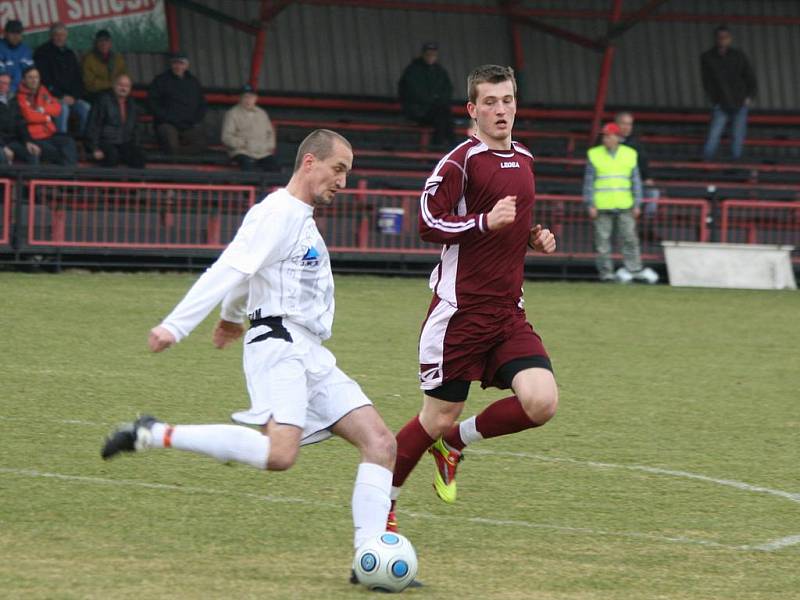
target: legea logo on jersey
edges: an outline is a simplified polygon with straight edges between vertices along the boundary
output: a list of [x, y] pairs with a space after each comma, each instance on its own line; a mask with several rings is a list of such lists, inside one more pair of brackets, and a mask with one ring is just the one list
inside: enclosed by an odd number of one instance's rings
[[318, 266], [320, 262], [319, 254], [315, 247], [311, 246], [301, 260], [300, 262], [302, 266], [309, 267], [314, 266]]
[[501, 168], [503, 169], [516, 168], [520, 168], [520, 165], [518, 161], [505, 161], [500, 163]]

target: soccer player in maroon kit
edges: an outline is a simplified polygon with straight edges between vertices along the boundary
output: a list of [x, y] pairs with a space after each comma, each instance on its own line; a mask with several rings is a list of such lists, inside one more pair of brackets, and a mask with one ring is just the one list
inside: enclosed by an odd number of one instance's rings
[[[525, 255], [528, 247], [548, 254], [555, 251], [555, 237], [540, 225], [531, 228], [535, 190], [532, 153], [511, 138], [516, 109], [516, 82], [511, 68], [487, 64], [474, 70], [468, 78], [468, 112], [477, 124], [477, 133], [442, 158], [427, 181], [420, 202], [419, 228], [422, 239], [443, 244], [441, 259], [429, 280], [434, 295], [419, 338], [420, 380], [424, 396], [422, 410], [397, 433], [398, 445], [392, 492], [393, 503], [387, 528], [396, 529], [394, 505], [404, 481], [427, 449], [436, 461], [434, 488], [441, 499], [451, 504], [456, 498], [455, 472], [464, 447], [479, 440], [513, 433], [545, 424], [557, 412], [558, 392], [547, 351], [525, 316], [522, 295]], [[472, 381], [480, 381], [483, 387], [511, 388], [513, 394], [486, 407], [482, 412], [457, 424]]]

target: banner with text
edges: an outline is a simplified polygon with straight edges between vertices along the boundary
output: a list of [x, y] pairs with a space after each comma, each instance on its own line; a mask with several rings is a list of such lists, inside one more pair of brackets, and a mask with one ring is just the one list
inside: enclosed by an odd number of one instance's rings
[[49, 39], [49, 29], [54, 23], [62, 22], [69, 30], [68, 45], [75, 50], [86, 51], [92, 48], [96, 32], [102, 29], [108, 30], [112, 37], [114, 48], [121, 52], [165, 52], [168, 47], [167, 31], [163, 0], [14, 0], [0, 2], [0, 22], [4, 25], [9, 20], [16, 19], [22, 21], [24, 28], [24, 42], [34, 49]]

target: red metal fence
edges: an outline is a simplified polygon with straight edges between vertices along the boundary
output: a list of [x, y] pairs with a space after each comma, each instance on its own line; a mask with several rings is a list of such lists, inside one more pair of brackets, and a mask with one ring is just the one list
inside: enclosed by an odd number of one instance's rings
[[11, 196], [12, 184], [11, 180], [4, 178], [0, 178], [0, 245], [7, 245], [10, 241], [11, 219]]
[[[352, 189], [339, 192], [333, 206], [317, 210], [317, 222], [330, 250], [341, 252], [431, 254], [439, 254], [440, 246], [422, 242], [417, 233], [419, 194], [415, 192], [361, 189]], [[708, 201], [700, 199], [663, 199], [645, 201], [640, 222], [640, 230], [643, 258], [659, 260], [663, 257], [660, 241], [708, 241]], [[559, 247], [553, 258], [590, 258], [594, 255], [592, 222], [579, 196], [537, 195], [534, 211], [535, 220], [552, 229], [557, 236]]]
[[[255, 186], [151, 183], [131, 183], [58, 180], [30, 180], [28, 195], [28, 246], [147, 249], [221, 249], [233, 238], [245, 212], [256, 200]], [[359, 188], [340, 191], [333, 206], [317, 209], [316, 221], [332, 252], [374, 254], [438, 255], [439, 246], [421, 241], [417, 232], [419, 197], [418, 192]], [[800, 202], [729, 201], [721, 203], [720, 237], [723, 242], [790, 244], [800, 248]], [[647, 260], [662, 260], [661, 241], [709, 241], [709, 201], [702, 199], [661, 199], [645, 201], [639, 222], [642, 256]], [[534, 210], [535, 220], [552, 229], [558, 238], [558, 251], [551, 257], [591, 259], [594, 255], [592, 222], [579, 196], [538, 194]], [[12, 181], [0, 178], [2, 205], [0, 244], [8, 244], [11, 219]], [[794, 262], [800, 262], [800, 252], [795, 251]]]
[[722, 203], [721, 222], [721, 241], [734, 243], [794, 245], [793, 262], [800, 262], [800, 202], [774, 202], [739, 200], [730, 200]]
[[[646, 260], [661, 260], [663, 256], [661, 240], [702, 242], [709, 240], [708, 223], [708, 202], [700, 199], [677, 199], [661, 198], [657, 200], [644, 200], [639, 228], [642, 257]], [[558, 247], [554, 257], [594, 258], [594, 234], [592, 222], [580, 196], [537, 195], [534, 211], [535, 220], [552, 229], [556, 236]]]
[[171, 249], [222, 249], [233, 237], [246, 211], [255, 201], [256, 190], [254, 186], [148, 183], [95, 182], [62, 180], [30, 180], [29, 185], [28, 244], [38, 246]]

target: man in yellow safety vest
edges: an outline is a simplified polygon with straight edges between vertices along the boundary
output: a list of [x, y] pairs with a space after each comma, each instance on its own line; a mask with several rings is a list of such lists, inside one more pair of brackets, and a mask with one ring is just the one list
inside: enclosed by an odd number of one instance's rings
[[[617, 123], [607, 123], [602, 130], [602, 144], [591, 148], [588, 153], [583, 189], [583, 198], [594, 224], [598, 273], [601, 281], [619, 281], [627, 284], [635, 279], [649, 283], [657, 283], [658, 275], [651, 269], [642, 267], [636, 221], [639, 216], [642, 196], [642, 184], [637, 164], [637, 151], [620, 143], [621, 131]], [[611, 255], [612, 246], [611, 239], [615, 226], [621, 241], [624, 266], [614, 273]]]

